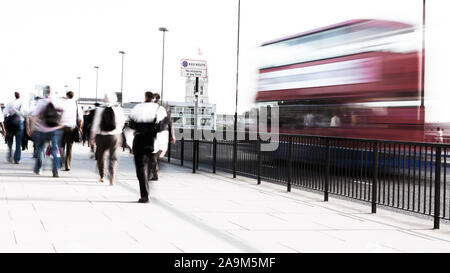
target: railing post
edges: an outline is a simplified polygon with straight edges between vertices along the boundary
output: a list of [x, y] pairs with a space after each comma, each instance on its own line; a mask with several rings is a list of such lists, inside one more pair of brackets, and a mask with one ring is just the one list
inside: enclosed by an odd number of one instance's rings
[[261, 140], [259, 135], [258, 133], [257, 138], [258, 153], [257, 174], [257, 183], [258, 185], [261, 184], [261, 180], [262, 162], [262, 157], [261, 144]]
[[292, 175], [292, 146], [293, 139], [292, 141], [292, 136], [288, 136], [288, 144], [289, 142], [288, 149], [288, 176], [287, 191], [289, 192], [291, 191]]
[[213, 139], [213, 173], [216, 173], [216, 169], [217, 157], [217, 140], [215, 136]]
[[171, 159], [171, 140], [170, 135], [169, 133], [168, 147], [168, 151], [167, 151], [168, 153], [167, 158], [168, 156], [168, 163], [170, 163]]
[[329, 192], [330, 174], [330, 156], [331, 158], [330, 151], [331, 147], [330, 146], [330, 140], [328, 139], [326, 139], [326, 163], [325, 161], [326, 167], [324, 191], [324, 201], [327, 202], [329, 198]]
[[199, 155], [200, 151], [199, 148], [200, 140], [197, 140], [196, 151], [196, 163], [195, 167], [196, 165], [196, 170], [198, 170], [199, 160]]
[[375, 142], [373, 146], [373, 166], [372, 193], [371, 203], [372, 205], [371, 211], [372, 213], [376, 213], [377, 207], [377, 198], [378, 178], [378, 168], [379, 170], [378, 161], [378, 155], [379, 157], [378, 150], [378, 144]]
[[181, 166], [185, 165], [184, 164], [184, 137], [182, 137], [181, 140], [181, 156], [180, 154], [181, 160], [180, 158], [181, 162]]
[[440, 202], [441, 188], [440, 184], [441, 176], [441, 148], [439, 145], [437, 148], [436, 146], [435, 173], [435, 192], [434, 217], [434, 229], [439, 229], [440, 227]]
[[236, 178], [237, 166], [237, 133], [236, 128], [234, 132], [233, 150], [233, 178]]
[[195, 173], [196, 171], [196, 150], [197, 152], [196, 145], [196, 141], [197, 140], [193, 139], [192, 160], [192, 173]]

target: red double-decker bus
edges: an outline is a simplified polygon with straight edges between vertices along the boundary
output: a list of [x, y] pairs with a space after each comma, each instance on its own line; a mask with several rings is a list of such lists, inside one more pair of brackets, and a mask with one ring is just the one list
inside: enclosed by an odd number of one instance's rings
[[361, 19], [348, 21], [265, 43], [261, 46], [261, 61], [256, 99], [259, 104], [277, 105], [279, 109], [280, 132], [284, 133], [378, 139], [417, 141], [435, 141], [440, 132], [448, 124], [426, 124], [421, 64], [422, 54], [420, 31], [411, 25], [393, 21]]

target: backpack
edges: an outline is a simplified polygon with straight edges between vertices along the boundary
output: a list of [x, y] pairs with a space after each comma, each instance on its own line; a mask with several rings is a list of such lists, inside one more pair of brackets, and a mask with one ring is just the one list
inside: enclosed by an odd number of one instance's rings
[[4, 121], [5, 128], [7, 132], [14, 132], [20, 129], [20, 118], [15, 112], [14, 114], [7, 116]]
[[57, 111], [55, 107], [52, 102], [49, 102], [46, 107], [44, 111], [42, 116], [43, 118], [43, 120], [46, 126], [51, 127], [55, 127], [59, 125], [61, 116]]
[[107, 132], [112, 131], [116, 129], [115, 114], [113, 109], [111, 108], [113, 107], [105, 107], [104, 111], [103, 111], [101, 119], [100, 126], [101, 131], [103, 131]]

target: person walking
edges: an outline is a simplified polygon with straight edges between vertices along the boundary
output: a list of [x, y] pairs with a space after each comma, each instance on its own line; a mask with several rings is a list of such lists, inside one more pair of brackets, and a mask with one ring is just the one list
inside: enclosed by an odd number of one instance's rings
[[154, 151], [152, 155], [151, 162], [149, 165], [150, 171], [149, 169], [149, 174], [148, 180], [158, 181], [159, 162], [158, 164], [159, 158], [164, 157], [168, 147], [168, 142], [169, 138], [172, 143], [176, 142], [175, 141], [175, 137], [173, 131], [173, 127], [171, 123], [170, 114], [166, 107], [162, 104], [160, 100], [160, 96], [158, 93], [154, 93], [152, 102], [156, 103], [165, 109], [166, 115], [164, 119], [160, 123], [159, 127], [161, 131], [157, 133], [154, 145]]
[[88, 146], [89, 146], [91, 151], [91, 155], [90, 157], [91, 159], [95, 158], [95, 143], [91, 143], [91, 141], [90, 140], [92, 136], [91, 135], [92, 127], [96, 111], [97, 108], [99, 108], [100, 104], [96, 102], [94, 105], [94, 108], [90, 110], [88, 115], [85, 120], [85, 131], [87, 134], [88, 142]]
[[25, 120], [25, 124], [26, 132], [28, 136], [28, 138], [32, 140], [33, 144], [33, 158], [37, 159], [37, 155], [36, 138], [36, 134], [31, 134], [32, 128], [31, 130], [32, 124], [32, 116], [36, 107], [38, 103], [42, 98], [38, 96], [35, 96], [33, 100], [32, 100], [30, 104], [29, 113], [26, 117]]
[[117, 94], [112, 92], [105, 95], [104, 101], [105, 105], [96, 109], [91, 130], [91, 135], [90, 144], [92, 148], [95, 144], [97, 146], [96, 151], [97, 166], [99, 171], [100, 178], [100, 182], [104, 182], [105, 170], [106, 152], [109, 151], [109, 160], [108, 164], [109, 180], [111, 187], [115, 182], [115, 173], [119, 163], [118, 150], [121, 146], [122, 138], [122, 130], [124, 126], [125, 119], [123, 110], [124, 109], [117, 104]]
[[75, 130], [81, 131], [83, 120], [82, 111], [77, 102], [73, 99], [74, 95], [73, 91], [68, 91], [64, 100], [64, 111], [61, 117], [61, 123], [64, 127], [63, 128], [63, 134], [61, 144], [61, 150], [62, 164], [66, 171], [70, 171], [71, 167], [72, 153], [72, 148], [74, 140], [74, 133], [79, 133]]
[[0, 132], [1, 130], [0, 134], [5, 138], [6, 138], [6, 130], [4, 126], [4, 116], [1, 110], [0, 113]]
[[64, 111], [64, 102], [60, 99], [51, 97], [51, 91], [50, 86], [46, 86], [44, 90], [45, 99], [39, 100], [33, 113], [32, 113], [30, 130], [29, 135], [34, 135], [37, 157], [35, 162], [34, 173], [38, 175], [42, 174], [42, 166], [44, 158], [44, 145], [47, 141], [51, 143], [52, 164], [52, 169], [53, 177], [59, 177], [59, 170], [61, 165], [59, 155], [59, 149], [61, 142], [61, 138], [63, 133], [61, 121], [61, 116]]
[[155, 151], [154, 150], [154, 144], [157, 133], [162, 131], [160, 126], [162, 121], [167, 115], [166, 110], [158, 104], [153, 101], [153, 92], [145, 92], [145, 102], [137, 105], [130, 111], [130, 128], [135, 130], [135, 134], [132, 147], [133, 151], [137, 177], [139, 181], [140, 191], [141, 198], [137, 202], [144, 203], [149, 202], [149, 187], [148, 180], [151, 179], [153, 170], [152, 165], [154, 162]]
[[[24, 130], [24, 117], [22, 103], [19, 92], [14, 92], [15, 99], [7, 104], [3, 112], [5, 119], [6, 133], [6, 137], [8, 148], [7, 161], [12, 163], [19, 164], [21, 159], [22, 141]], [[16, 143], [15, 147], [14, 158], [13, 155], [12, 146], [14, 141], [14, 137]]]
[[88, 143], [89, 141], [89, 137], [91, 122], [89, 122], [89, 115], [91, 110], [90, 108], [84, 111], [83, 119], [82, 136], [82, 141], [83, 147], [87, 141]]

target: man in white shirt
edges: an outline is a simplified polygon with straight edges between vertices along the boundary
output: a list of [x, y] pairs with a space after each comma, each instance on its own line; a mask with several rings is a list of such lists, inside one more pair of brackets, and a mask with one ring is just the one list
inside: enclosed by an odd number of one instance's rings
[[[105, 171], [106, 151], [109, 151], [109, 162], [108, 166], [110, 186], [114, 185], [115, 179], [115, 173], [117, 169], [119, 161], [119, 158], [117, 154], [118, 150], [121, 146], [122, 140], [122, 130], [124, 126], [125, 118], [123, 108], [117, 105], [117, 94], [112, 92], [105, 95], [104, 101], [105, 103], [104, 107], [99, 107], [96, 109], [94, 118], [91, 129], [90, 145], [97, 145], [96, 152], [97, 165], [100, 176], [100, 182], [104, 182]], [[114, 120], [108, 120], [106, 114], [113, 115]], [[112, 130], [108, 129], [111, 124], [114, 128]]]
[[[133, 142], [133, 151], [137, 177], [139, 181], [140, 191], [141, 198], [137, 202], [145, 203], [149, 202], [149, 187], [148, 180], [154, 174], [150, 173], [153, 169], [151, 165], [156, 152], [155, 149], [155, 140], [157, 133], [162, 132], [160, 124], [167, 115], [165, 108], [156, 103], [152, 102], [153, 98], [153, 93], [149, 92], [145, 92], [145, 102], [137, 105], [130, 111], [130, 128], [135, 130], [135, 136]], [[158, 143], [158, 149], [167, 150], [162, 147]]]
[[72, 147], [74, 140], [73, 138], [74, 132], [78, 127], [80, 131], [82, 127], [83, 117], [83, 112], [76, 101], [73, 98], [75, 94], [71, 91], [66, 92], [66, 97], [64, 101], [64, 111], [61, 117], [61, 123], [64, 127], [63, 130], [63, 134], [61, 144], [61, 149], [62, 163], [65, 167], [65, 171], [70, 171], [71, 167], [72, 151]]
[[[20, 98], [20, 93], [15, 91], [15, 99], [7, 104], [3, 112], [5, 119], [7, 133], [6, 138], [8, 145], [9, 150], [7, 155], [7, 159], [11, 164], [14, 160], [14, 164], [18, 164], [21, 158], [22, 142], [23, 135], [24, 131], [24, 116], [22, 106], [22, 101]], [[14, 137], [16, 142], [14, 155], [13, 159], [12, 144], [13, 146]]]

